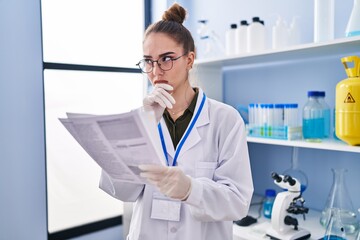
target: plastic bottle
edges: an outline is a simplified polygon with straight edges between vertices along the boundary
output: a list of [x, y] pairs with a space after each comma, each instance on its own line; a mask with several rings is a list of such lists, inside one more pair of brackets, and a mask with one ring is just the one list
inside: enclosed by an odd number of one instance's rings
[[315, 1], [314, 8], [314, 42], [320, 42], [332, 40], [334, 39], [334, 0], [313, 0]]
[[330, 128], [331, 124], [330, 113], [330, 108], [328, 104], [326, 103], [325, 99], [325, 95], [326, 95], [324, 91], [320, 91], [319, 102], [322, 104], [324, 117], [324, 138], [328, 138], [330, 135]]
[[248, 52], [257, 52], [262, 51], [266, 49], [266, 31], [263, 20], [262, 22], [259, 17], [253, 17], [253, 21], [248, 27], [247, 38]]
[[275, 200], [276, 195], [276, 191], [273, 189], [266, 189], [265, 194], [265, 198], [263, 204], [263, 213], [264, 217], [271, 219], [272, 208]]
[[298, 21], [298, 19], [299, 17], [296, 17], [296, 16], [292, 18], [292, 21], [288, 30], [289, 32], [289, 40], [288, 45], [291, 46], [297, 45], [301, 43], [301, 35], [299, 26]]
[[302, 128], [303, 132], [303, 138], [310, 141], [322, 141], [320, 140], [324, 138], [324, 115], [323, 108], [321, 102], [319, 102], [320, 92], [318, 91], [308, 91], [308, 100], [303, 109], [303, 124]]
[[226, 51], [226, 55], [231, 56], [229, 55], [234, 55], [236, 53], [235, 48], [236, 50], [235, 38], [236, 34], [237, 24], [231, 24], [230, 27], [231, 28], [226, 31], [226, 46], [225, 44]]
[[354, 3], [352, 11], [347, 25], [346, 32], [346, 37], [359, 36], [360, 34], [360, 0], [354, 0]]
[[235, 44], [235, 49], [237, 54], [242, 54], [247, 52], [247, 32], [248, 24], [246, 20], [242, 20], [240, 23], [239, 27], [236, 29]]
[[277, 49], [282, 48], [288, 46], [289, 33], [285, 22], [279, 15], [275, 25], [273, 26], [272, 31], [272, 47], [273, 49]]

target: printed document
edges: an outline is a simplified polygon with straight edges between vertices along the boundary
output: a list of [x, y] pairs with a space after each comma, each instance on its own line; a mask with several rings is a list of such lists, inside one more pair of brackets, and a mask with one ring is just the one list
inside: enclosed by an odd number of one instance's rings
[[146, 112], [139, 109], [125, 113], [112, 115], [94, 115], [74, 113], [67, 113], [67, 118], [63, 118], [59, 119], [68, 131], [99, 166], [113, 178], [120, 181], [135, 183], [145, 183], [146, 180], [140, 177], [140, 171], [137, 165], [144, 164], [150, 164], [165, 165], [166, 161], [162, 149], [156, 122], [153, 112]]

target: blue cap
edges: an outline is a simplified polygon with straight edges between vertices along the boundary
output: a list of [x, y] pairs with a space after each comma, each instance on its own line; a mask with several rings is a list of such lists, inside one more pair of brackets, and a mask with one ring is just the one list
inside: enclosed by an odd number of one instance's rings
[[276, 191], [273, 189], [266, 189], [265, 195], [268, 197], [275, 197], [276, 195]]
[[307, 93], [308, 97], [317, 97], [321, 96], [321, 92], [319, 91], [308, 91], [308, 95]]

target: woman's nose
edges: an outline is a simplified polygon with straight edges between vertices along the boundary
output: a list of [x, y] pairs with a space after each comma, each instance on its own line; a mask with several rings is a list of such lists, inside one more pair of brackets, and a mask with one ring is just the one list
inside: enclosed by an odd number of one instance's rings
[[153, 62], [153, 73], [154, 75], [161, 74], [164, 72], [160, 67], [159, 63], [157, 62]]

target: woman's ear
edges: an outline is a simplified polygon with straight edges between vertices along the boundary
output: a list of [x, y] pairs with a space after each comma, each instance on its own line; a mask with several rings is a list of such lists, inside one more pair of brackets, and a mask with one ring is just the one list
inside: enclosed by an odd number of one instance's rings
[[188, 60], [187, 65], [187, 70], [188, 70], [192, 69], [194, 62], [195, 57], [195, 53], [192, 51], [190, 51], [187, 56], [187, 62]]

